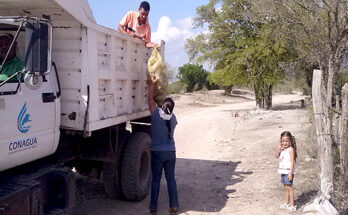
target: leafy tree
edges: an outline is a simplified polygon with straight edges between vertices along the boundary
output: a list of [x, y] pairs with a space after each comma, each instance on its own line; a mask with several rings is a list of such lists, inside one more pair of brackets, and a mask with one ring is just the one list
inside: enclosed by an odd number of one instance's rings
[[205, 70], [204, 70], [202, 65], [192, 64], [186, 64], [178, 68], [179, 72], [177, 76], [178, 79], [183, 82], [187, 85], [187, 92], [191, 92], [195, 89], [196, 85], [198, 90], [202, 89], [205, 84], [207, 84], [207, 78], [209, 73]]
[[[312, 80], [314, 68], [315, 69], [319, 68], [319, 65], [317, 63], [302, 61], [304, 59], [299, 59], [299, 58], [294, 62], [295, 76], [295, 81], [296, 79], [298, 84], [297, 86], [298, 88], [302, 88], [303, 90], [303, 94], [306, 95], [310, 95], [313, 93], [311, 92], [312, 86]], [[304, 83], [301, 83], [301, 80], [304, 80]]]
[[[194, 38], [188, 40], [185, 46], [191, 60], [201, 63], [206, 62], [214, 65], [215, 69], [209, 81], [226, 87], [236, 85], [251, 85], [255, 93], [256, 102], [259, 107], [269, 109], [272, 105], [272, 88], [283, 77], [284, 71], [279, 65], [279, 62], [286, 60], [289, 55], [286, 42], [274, 37], [277, 29], [267, 24], [259, 22], [252, 21], [250, 16], [251, 12], [251, 3], [247, 0], [211, 0], [209, 4], [201, 6], [197, 10], [198, 15], [194, 20], [196, 26], [207, 26], [207, 31], [198, 35]], [[218, 3], [220, 9], [216, 9]]]
[[229, 73], [219, 70], [209, 74], [208, 78], [207, 78], [211, 86], [215, 84], [221, 86], [225, 91], [225, 95], [229, 95], [232, 91], [233, 87], [233, 83], [229, 77], [228, 78]]
[[[271, 22], [282, 26], [281, 32], [282, 36], [292, 43], [297, 52], [313, 65], [318, 65], [323, 74], [322, 80], [324, 89], [320, 89], [323, 97], [326, 101], [322, 111], [322, 117], [316, 117], [316, 124], [320, 157], [321, 183], [322, 198], [332, 200], [334, 192], [334, 179], [332, 147], [332, 114], [329, 114], [333, 104], [334, 88], [336, 77], [338, 74], [348, 47], [348, 6], [347, 1], [331, 0], [256, 0], [252, 1], [255, 20], [262, 20], [267, 23]], [[321, 132], [320, 125], [326, 132]]]

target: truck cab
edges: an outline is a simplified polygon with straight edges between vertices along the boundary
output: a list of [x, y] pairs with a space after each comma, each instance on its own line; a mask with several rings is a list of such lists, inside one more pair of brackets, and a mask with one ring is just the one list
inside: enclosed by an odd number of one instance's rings
[[[1, 38], [8, 37], [10, 42], [9, 49], [12, 46], [17, 48], [15, 56], [12, 58], [17, 58], [18, 64], [23, 64], [23, 67], [18, 72], [11, 68], [6, 71], [2, 70], [14, 60], [3, 58], [0, 73], [1, 80], [0, 81], [0, 121], [4, 123], [0, 130], [0, 171], [14, 167], [52, 154], [57, 149], [59, 137], [60, 115], [60, 106], [59, 91], [55, 74], [56, 70], [51, 72], [51, 50], [50, 50], [52, 38], [49, 34], [49, 29], [53, 29], [48, 20], [42, 19], [23, 17], [1, 17], [0, 22]], [[11, 72], [13, 78], [3, 74], [7, 72]], [[10, 50], [6, 50], [2, 49], [1, 51], [7, 54]], [[43, 64], [41, 59], [46, 59]]]

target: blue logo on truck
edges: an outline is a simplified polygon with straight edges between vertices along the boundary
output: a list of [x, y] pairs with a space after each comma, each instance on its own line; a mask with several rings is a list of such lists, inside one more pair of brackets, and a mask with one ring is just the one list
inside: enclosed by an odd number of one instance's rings
[[28, 111], [27, 110], [26, 103], [25, 103], [22, 108], [18, 116], [17, 121], [17, 125], [18, 129], [21, 133], [25, 133], [28, 132], [31, 127], [30, 122], [31, 122], [30, 118], [30, 114], [26, 112]]

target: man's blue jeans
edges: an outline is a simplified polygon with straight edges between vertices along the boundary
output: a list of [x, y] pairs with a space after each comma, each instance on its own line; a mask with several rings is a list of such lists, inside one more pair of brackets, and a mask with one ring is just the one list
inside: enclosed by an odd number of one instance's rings
[[169, 204], [170, 208], [179, 208], [178, 200], [178, 196], [175, 178], [175, 169], [176, 155], [175, 151], [151, 151], [152, 182], [151, 191], [151, 196], [150, 209], [154, 209], [157, 210], [157, 205], [159, 194], [160, 188], [160, 184], [162, 173], [162, 169], [164, 169], [167, 185], [169, 197]]

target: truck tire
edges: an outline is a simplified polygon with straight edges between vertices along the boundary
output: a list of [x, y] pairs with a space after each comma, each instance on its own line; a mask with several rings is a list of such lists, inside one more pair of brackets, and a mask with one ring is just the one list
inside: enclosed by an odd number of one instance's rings
[[136, 132], [130, 136], [130, 138], [125, 147], [123, 155], [122, 167], [121, 172], [121, 185], [124, 197], [130, 201], [139, 201], [145, 198], [149, 191], [151, 179], [151, 159], [150, 144], [151, 140], [148, 134], [141, 132]]
[[[121, 186], [121, 173], [120, 175], [121, 167], [122, 157], [115, 162], [117, 163], [104, 163], [103, 166], [103, 171], [102, 175], [104, 186], [106, 192], [111, 198], [118, 199], [122, 199], [123, 197]], [[131, 134], [129, 131], [123, 130], [125, 131], [120, 131], [119, 138], [120, 136], [119, 143], [115, 143], [120, 147], [122, 148], [123, 145], [127, 144], [127, 141]]]

